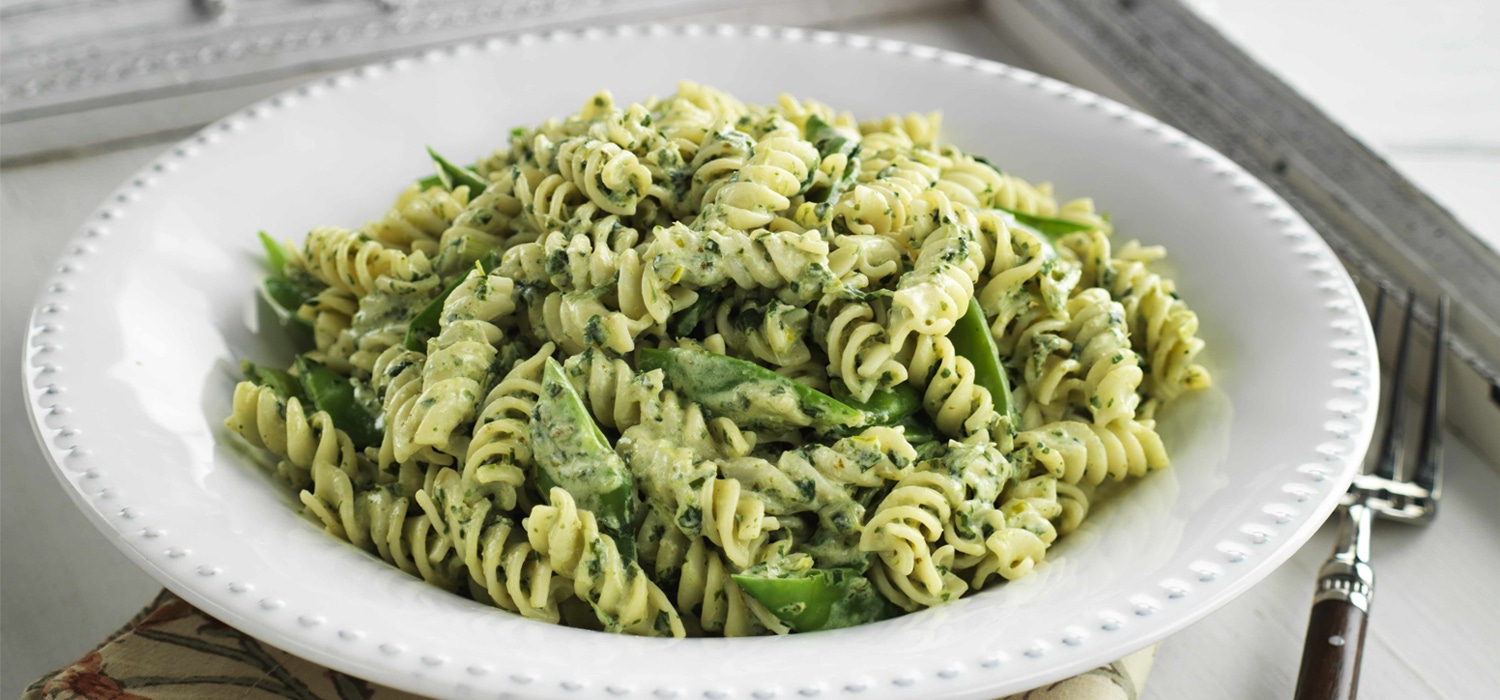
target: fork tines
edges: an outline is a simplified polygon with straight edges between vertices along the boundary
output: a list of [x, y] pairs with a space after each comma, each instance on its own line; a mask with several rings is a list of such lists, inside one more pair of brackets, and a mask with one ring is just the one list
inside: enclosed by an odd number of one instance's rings
[[[1444, 386], [1444, 352], [1449, 305], [1447, 296], [1439, 296], [1435, 318], [1431, 358], [1416, 467], [1404, 475], [1407, 387], [1405, 379], [1409, 360], [1416, 296], [1412, 291], [1408, 294], [1387, 411], [1388, 420], [1373, 471], [1356, 477], [1351, 493], [1353, 500], [1362, 500], [1380, 516], [1409, 521], [1427, 521], [1434, 517], [1440, 493], [1443, 440]], [[1389, 291], [1382, 285], [1377, 293], [1373, 323], [1379, 332]]]

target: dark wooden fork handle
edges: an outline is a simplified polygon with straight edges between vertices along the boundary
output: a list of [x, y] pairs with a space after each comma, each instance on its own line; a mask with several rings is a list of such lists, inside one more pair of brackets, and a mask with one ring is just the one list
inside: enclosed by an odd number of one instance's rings
[[1295, 694], [1295, 700], [1342, 700], [1356, 698], [1362, 648], [1365, 637], [1367, 612], [1350, 600], [1334, 598], [1319, 601], [1312, 607]]

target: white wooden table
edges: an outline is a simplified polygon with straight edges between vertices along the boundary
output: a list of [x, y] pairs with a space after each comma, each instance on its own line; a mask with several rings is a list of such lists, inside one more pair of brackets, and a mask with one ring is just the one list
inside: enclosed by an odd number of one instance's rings
[[[1500, 5], [1487, 0], [1453, 0], [1413, 8], [1403, 1], [1195, 0], [1192, 5], [1430, 191], [1493, 245], [1500, 243], [1500, 79]], [[0, 171], [3, 321], [0, 325], [0, 538], [0, 698], [15, 698], [28, 681], [83, 654], [149, 600], [160, 587], [109, 545], [73, 507], [45, 464], [30, 430], [19, 385], [26, 319], [38, 284], [77, 226], [108, 192], [166, 146], [154, 145]], [[1500, 696], [1500, 537], [1500, 464], [1485, 461], [1450, 434], [1442, 516], [1425, 530], [1381, 522], [1375, 532], [1374, 558], [1379, 584], [1369, 632], [1362, 686], [1366, 698], [1472, 698]], [[1332, 546], [1327, 526], [1290, 561], [1241, 598], [1163, 643], [1146, 698], [1290, 698], [1316, 570]], [[958, 11], [839, 27], [950, 48], [1005, 61], [1020, 62], [981, 24]]]

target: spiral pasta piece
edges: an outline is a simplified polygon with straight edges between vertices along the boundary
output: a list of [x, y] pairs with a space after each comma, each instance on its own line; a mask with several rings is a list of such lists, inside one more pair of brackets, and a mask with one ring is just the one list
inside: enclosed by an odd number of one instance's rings
[[471, 581], [493, 604], [532, 619], [555, 623], [560, 620], [557, 603], [573, 594], [565, 578], [555, 577], [550, 562], [536, 551], [523, 532], [513, 521], [497, 512], [494, 502], [475, 490], [472, 483], [453, 469], [444, 468], [436, 475], [431, 488], [418, 491], [414, 499], [420, 504], [438, 535], [447, 539], [467, 570]]
[[651, 185], [651, 173], [639, 160], [634, 153], [612, 142], [583, 137], [564, 140], [557, 147], [558, 174], [579, 189], [593, 204], [610, 213], [621, 215], [634, 214], [639, 203]]
[[1136, 391], [1143, 378], [1136, 355], [1130, 345], [1123, 306], [1113, 301], [1103, 289], [1091, 288], [1080, 293], [1068, 301], [1069, 322], [1065, 334], [1071, 345], [1070, 355], [1076, 356], [1081, 379], [1075, 382], [1079, 399], [1087, 404], [1095, 424], [1106, 425], [1134, 417], [1141, 398]]
[[728, 350], [737, 357], [752, 358], [776, 367], [795, 367], [813, 361], [812, 348], [807, 344], [811, 315], [805, 308], [783, 303], [774, 299], [764, 303], [727, 301], [719, 304], [715, 312], [709, 315], [709, 331], [722, 337]]
[[555, 347], [549, 342], [528, 359], [515, 365], [490, 391], [480, 404], [464, 464], [463, 480], [485, 490], [501, 511], [508, 511], [516, 506], [517, 492], [524, 484], [533, 462], [529, 440], [530, 416], [541, 393], [541, 377], [545, 359], [553, 354]]
[[326, 412], [315, 412], [309, 417], [297, 397], [280, 397], [271, 388], [244, 381], [236, 385], [232, 403], [232, 412], [224, 425], [254, 446], [266, 449], [282, 459], [276, 470], [279, 475], [295, 486], [302, 487], [310, 482], [310, 471], [315, 463], [332, 464], [345, 473], [354, 472], [357, 454], [350, 438], [336, 428]]
[[952, 486], [945, 478], [933, 472], [917, 472], [902, 479], [882, 501], [866, 524], [859, 541], [860, 550], [879, 554], [882, 577], [875, 582], [892, 601], [927, 607], [958, 598], [969, 586], [951, 571], [955, 551], [952, 545], [930, 546], [943, 536], [945, 521], [951, 518], [950, 498], [944, 489]]
[[440, 238], [466, 209], [472, 196], [479, 193], [471, 193], [467, 187], [461, 186], [452, 191], [440, 186], [425, 188], [413, 184], [403, 191], [387, 212], [379, 220], [367, 223], [361, 230], [370, 237], [388, 246], [405, 251], [420, 251], [430, 257], [438, 252]]
[[520, 168], [508, 167], [497, 171], [490, 186], [480, 193], [470, 193], [468, 204], [438, 237], [439, 251], [434, 265], [446, 274], [458, 271], [464, 263], [477, 259], [485, 252], [503, 247], [506, 237], [514, 232], [514, 221], [522, 213], [523, 205], [516, 192]]
[[890, 333], [895, 347], [902, 347], [910, 334], [931, 335], [946, 335], [966, 310], [985, 264], [976, 221], [962, 206], [954, 206], [939, 194], [930, 190], [922, 196], [932, 203], [939, 220], [951, 222], [937, 227], [923, 242], [912, 272], [902, 277], [893, 298]]
[[404, 281], [430, 273], [430, 263], [420, 250], [409, 255], [399, 250], [386, 247], [362, 233], [333, 227], [318, 227], [309, 232], [300, 251], [294, 249], [294, 264], [307, 271], [324, 284], [358, 297], [364, 297], [373, 290], [377, 279], [387, 275]]
[[359, 309], [359, 300], [343, 289], [328, 287], [320, 291], [302, 304], [297, 310], [298, 316], [312, 323], [314, 342], [318, 355], [316, 359], [341, 371], [348, 371], [352, 367], [351, 358], [356, 351], [356, 340], [349, 331], [355, 315]]
[[731, 229], [747, 230], [768, 226], [793, 205], [790, 198], [805, 191], [811, 184], [820, 160], [817, 148], [801, 137], [800, 129], [783, 119], [773, 116], [771, 127], [755, 145], [749, 158], [737, 172], [737, 177], [716, 190], [712, 204], [705, 204], [699, 220], [721, 221]]
[[993, 399], [987, 389], [976, 384], [973, 364], [966, 358], [957, 355], [950, 340], [945, 336], [919, 335], [910, 363], [912, 384], [925, 389], [923, 398], [924, 408], [945, 435], [962, 438], [982, 434], [988, 436], [992, 430], [998, 427], [999, 415], [995, 413]]
[[908, 380], [908, 366], [902, 362], [887, 332], [885, 307], [865, 295], [847, 294], [828, 294], [820, 301], [814, 316], [815, 337], [828, 357], [828, 374], [841, 379], [853, 396], [862, 401], [868, 400], [876, 389], [889, 387]]
[[550, 493], [550, 505], [537, 505], [523, 522], [531, 547], [543, 557], [552, 570], [573, 578], [575, 595], [589, 603], [607, 631], [649, 636], [685, 637], [683, 622], [665, 593], [649, 579], [639, 565], [622, 557], [612, 538], [600, 532], [593, 513], [578, 509], [571, 496], [562, 488], [553, 488]]
[[400, 417], [387, 414], [387, 422], [394, 437], [394, 459], [402, 463], [426, 446], [456, 457], [463, 457], [467, 451], [467, 436], [454, 433], [458, 426], [472, 419], [483, 394], [496, 353], [494, 345], [501, 337], [501, 331], [492, 323], [514, 312], [513, 282], [508, 278], [475, 270], [451, 293], [444, 306], [440, 334], [429, 342], [429, 351], [422, 372], [422, 390], [408, 414]]
[[[1158, 253], [1127, 245], [1120, 255], [1109, 259], [1109, 266], [1099, 272], [1100, 281], [1122, 305], [1129, 328], [1132, 344], [1150, 369], [1142, 383], [1144, 392], [1158, 401], [1169, 401], [1185, 390], [1206, 388], [1211, 382], [1209, 372], [1194, 361], [1205, 345], [1197, 336], [1198, 318], [1177, 295], [1173, 283], [1150, 271], [1148, 264]], [[1108, 255], [1107, 240], [1101, 235], [1095, 235], [1095, 245]]]
[[793, 298], [806, 301], [836, 287], [837, 279], [828, 267], [829, 245], [815, 232], [774, 232], [763, 230], [748, 232], [729, 230], [695, 231], [680, 223], [657, 231], [645, 259], [655, 268], [656, 273], [675, 285], [679, 283], [696, 289], [732, 283], [744, 289], [787, 288]]
[[1033, 465], [1065, 483], [1099, 484], [1107, 477], [1117, 481], [1130, 476], [1138, 477], [1170, 464], [1165, 449], [1151, 422], [1121, 419], [1105, 426], [1074, 421], [1062, 421], [1019, 433], [1015, 439], [1016, 460], [1019, 465]]

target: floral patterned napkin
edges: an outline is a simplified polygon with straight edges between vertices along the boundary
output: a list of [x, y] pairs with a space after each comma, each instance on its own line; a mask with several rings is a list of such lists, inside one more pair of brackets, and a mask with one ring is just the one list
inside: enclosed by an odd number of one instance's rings
[[[96, 649], [73, 664], [34, 682], [23, 695], [23, 700], [273, 700], [281, 697], [297, 700], [417, 700], [417, 696], [380, 686], [322, 667], [263, 644], [201, 612], [165, 589], [149, 606]], [[1154, 646], [1107, 665], [1050, 685], [1012, 696], [1005, 700], [1136, 700], [1156, 655]]]

